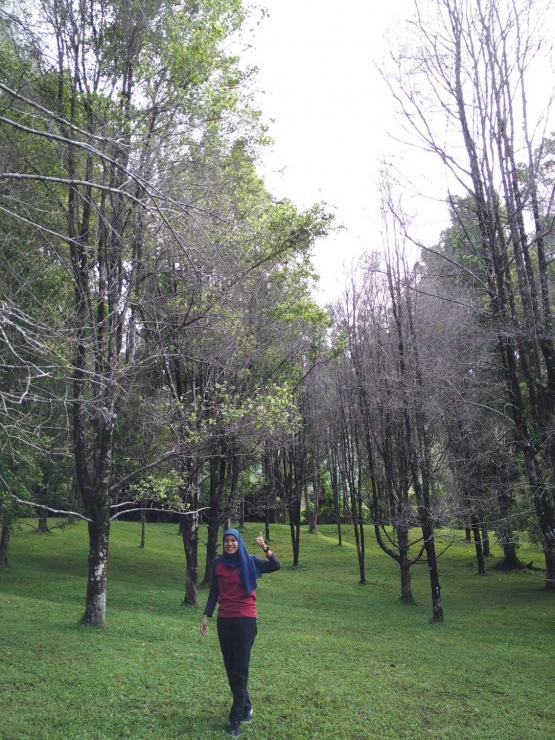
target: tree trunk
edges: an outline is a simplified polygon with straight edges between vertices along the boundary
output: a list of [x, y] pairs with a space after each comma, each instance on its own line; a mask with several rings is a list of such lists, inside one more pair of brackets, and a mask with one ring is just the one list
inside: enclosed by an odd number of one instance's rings
[[465, 530], [465, 541], [467, 542], [471, 542], [471, 529], [470, 527], [466, 527]]
[[298, 567], [299, 563], [299, 528], [293, 521], [293, 520], [290, 514], [289, 518], [290, 530], [292, 544], [293, 558], [293, 567]]
[[[399, 564], [401, 587], [401, 595], [399, 599], [401, 603], [412, 604], [416, 603], [411, 590], [411, 581], [412, 575], [410, 570], [412, 563], [408, 556], [409, 548], [409, 529], [405, 526], [397, 526], [397, 539], [399, 551]], [[382, 545], [380, 539], [378, 544]]]
[[85, 613], [83, 619], [83, 624], [90, 626], [104, 626], [106, 616], [106, 590], [108, 546], [110, 526], [109, 509], [99, 511], [93, 521], [88, 523], [89, 538], [88, 576]]
[[365, 586], [367, 582], [365, 576], [365, 538], [363, 517], [362, 504], [362, 498], [359, 492], [358, 505], [358, 517], [360, 537], [359, 538], [360, 549], [359, 556], [360, 583]]
[[351, 502], [353, 514], [353, 521], [359, 568], [359, 574], [360, 578], [359, 583], [362, 585], [366, 585], [365, 573], [365, 554], [364, 531], [361, 508], [361, 501], [359, 497], [358, 507], [354, 492], [351, 492]]
[[238, 515], [238, 526], [240, 530], [244, 527], [245, 519], [245, 508], [244, 493], [241, 493], [240, 497], [240, 501]]
[[212, 576], [212, 567], [213, 561], [217, 554], [221, 495], [225, 477], [226, 461], [225, 457], [220, 458], [212, 457], [210, 463], [210, 494], [206, 551], [206, 560], [204, 578], [201, 585], [204, 586], [210, 585]]
[[183, 604], [187, 606], [193, 606], [197, 604], [198, 584], [198, 509], [200, 492], [199, 483], [201, 472], [201, 467], [192, 463], [189, 469], [189, 480], [191, 485], [191, 489], [188, 493], [187, 499], [190, 504], [190, 509], [191, 513], [183, 517], [183, 542], [186, 559], [186, 583]]
[[443, 610], [441, 600], [441, 591], [437, 563], [437, 556], [435, 550], [435, 539], [432, 525], [426, 525], [422, 527], [424, 538], [428, 564], [432, 594], [433, 612], [431, 622], [439, 622], [443, 621]]
[[296, 449], [290, 449], [282, 458], [283, 467], [282, 472], [282, 485], [286, 501], [286, 510], [288, 514], [289, 523], [293, 554], [293, 567], [298, 567], [299, 563], [300, 543], [300, 530], [301, 508], [303, 477], [303, 464], [302, 460], [296, 460], [296, 455], [300, 456], [300, 450], [298, 445]]
[[555, 591], [555, 548], [549, 549], [544, 550], [546, 566], [545, 586], [546, 590]]
[[299, 567], [300, 545], [300, 514], [301, 502], [300, 491], [298, 494], [294, 494], [289, 509], [289, 522], [293, 554], [293, 567]]
[[2, 526], [0, 538], [0, 567], [7, 567], [8, 565], [9, 552], [12, 528], [10, 524], [3, 523]]
[[292, 493], [292, 499], [289, 508], [289, 522], [292, 545], [293, 557], [293, 567], [299, 567], [300, 543], [300, 520], [301, 498], [300, 492]]
[[183, 604], [187, 606], [193, 606], [197, 604], [198, 584], [198, 529], [196, 525], [196, 515], [192, 515], [184, 517], [185, 521], [183, 531], [183, 541], [186, 560], [186, 584]]
[[265, 513], [265, 540], [267, 544], [271, 541], [270, 532], [269, 510], [268, 506], [266, 506]]
[[[337, 466], [334, 460], [333, 460], [330, 466], [331, 479], [331, 483], [333, 496], [334, 514], [337, 523], [338, 539], [338, 546], [342, 546], [341, 516], [339, 486]], [[334, 454], [332, 451], [332, 457]]]
[[410, 563], [406, 557], [402, 557], [399, 564], [401, 585], [401, 595], [399, 601], [405, 604], [415, 604], [415, 600], [412, 593], [411, 586], [411, 576]]
[[317, 457], [313, 462], [313, 500], [312, 523], [312, 527], [309, 531], [313, 533], [317, 533], [319, 509], [320, 489], [320, 467]]
[[503, 542], [503, 551], [504, 555], [502, 560], [496, 567], [502, 570], [519, 570], [523, 569], [524, 565], [517, 555], [517, 545], [514, 541]]
[[[41, 466], [42, 472], [40, 483], [36, 485], [36, 496], [37, 502], [43, 504], [47, 503], [47, 498], [49, 487], [49, 476], [46, 469], [46, 467], [43, 463]], [[41, 535], [49, 532], [48, 523], [48, 513], [46, 509], [40, 509], [38, 524], [38, 531]]]
[[490, 557], [491, 555], [490, 546], [489, 533], [487, 528], [484, 525], [481, 529], [482, 534], [483, 554], [485, 558]]
[[228, 464], [231, 471], [231, 482], [229, 494], [229, 498], [227, 510], [228, 516], [227, 528], [231, 527], [237, 489], [239, 477], [239, 465], [236, 454], [235, 455], [232, 451], [229, 456]]
[[[367, 582], [365, 576], [365, 557], [363, 540], [361, 544], [361, 538], [358, 527], [358, 525], [355, 521], [355, 537], [357, 545], [357, 553], [359, 568], [359, 583], [362, 585], [366, 585]], [[363, 526], [361, 522], [360, 527], [363, 537]]]
[[41, 509], [40, 511], [38, 523], [38, 533], [44, 534], [49, 532], [48, 523], [48, 513], [46, 509]]
[[146, 533], [146, 512], [142, 510], [141, 515], [141, 541], [139, 547], [143, 549], [144, 549], [145, 545]]
[[314, 533], [315, 531], [313, 512], [310, 505], [310, 499], [308, 490], [308, 486], [304, 486], [304, 492], [305, 506], [308, 528], [310, 533]]
[[485, 575], [485, 563], [484, 558], [479, 524], [476, 518], [474, 518], [472, 524], [472, 530], [474, 537], [474, 541], [475, 545], [478, 569], [478, 575]]

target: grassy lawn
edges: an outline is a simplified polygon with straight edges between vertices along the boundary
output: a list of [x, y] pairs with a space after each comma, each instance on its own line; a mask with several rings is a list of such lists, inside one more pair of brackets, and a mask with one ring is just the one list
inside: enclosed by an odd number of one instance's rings
[[[367, 586], [358, 586], [356, 554], [349, 530], [343, 548], [338, 548], [333, 527], [323, 526], [319, 534], [301, 536], [301, 568], [292, 570], [288, 528], [272, 526], [272, 544], [284, 567], [259, 581], [259, 630], [251, 664], [250, 694], [256, 711], [252, 724], [243, 726], [242, 737], [278, 740], [309, 738], [360, 740], [370, 738], [498, 738], [502, 739], [555, 738], [555, 595], [544, 592], [542, 573], [527, 571], [515, 574], [492, 573], [483, 579], [474, 575], [472, 548], [461, 543], [450, 548], [439, 561], [446, 622], [432, 625], [429, 586], [425, 565], [414, 569], [413, 592], [422, 604], [410, 607], [398, 604], [399, 578], [392, 561], [379, 551], [368, 531]], [[78, 624], [84, 608], [87, 547], [86, 525], [82, 524], [41, 536], [26, 527], [14, 534], [10, 568], [0, 572], [0, 739], [111, 740], [122, 738], [222, 738], [230, 700], [213, 620], [207, 638], [200, 637], [199, 626], [207, 592], [201, 590], [198, 608], [182, 607], [184, 556], [176, 525], [148, 525], [146, 550], [139, 549], [139, 524], [117, 522], [112, 528], [108, 596], [108, 626], [103, 630], [86, 629]], [[542, 554], [522, 547], [521, 558], [543, 565]], [[260, 528], [249, 523], [243, 536], [251, 544]]]

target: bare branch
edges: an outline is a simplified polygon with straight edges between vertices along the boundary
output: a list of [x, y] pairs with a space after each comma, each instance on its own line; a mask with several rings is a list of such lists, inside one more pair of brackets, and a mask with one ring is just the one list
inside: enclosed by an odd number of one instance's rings
[[173, 513], [182, 516], [195, 515], [202, 511], [209, 509], [211, 507], [205, 507], [193, 510], [187, 511], [183, 511], [171, 509], [167, 509], [150, 507], [139, 507], [132, 509], [121, 511], [110, 517], [110, 520], [113, 520], [124, 514], [132, 512], [141, 511], [155, 511], [167, 513]]
[[88, 522], [92, 522], [93, 520], [77, 512], [73, 511], [60, 510], [41, 504], [24, 500], [21, 499], [14, 494], [10, 493], [11, 498], [17, 503], [45, 510], [51, 513], [60, 514], [78, 518], [82, 519]]

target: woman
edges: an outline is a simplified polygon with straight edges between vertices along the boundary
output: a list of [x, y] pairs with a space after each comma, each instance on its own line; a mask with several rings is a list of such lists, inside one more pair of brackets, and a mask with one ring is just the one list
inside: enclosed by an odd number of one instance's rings
[[239, 532], [234, 529], [229, 529], [224, 532], [223, 543], [223, 555], [216, 557], [213, 562], [211, 587], [201, 624], [200, 631], [204, 637], [207, 633], [208, 618], [212, 616], [216, 603], [219, 602], [217, 624], [218, 636], [230, 687], [233, 697], [227, 733], [237, 738], [240, 734], [240, 724], [251, 720], [253, 712], [247, 689], [248, 673], [251, 649], [257, 633], [256, 618], [256, 581], [262, 574], [277, 571], [281, 565], [272, 551], [266, 546], [262, 533], [256, 538], [256, 542], [266, 554], [266, 560], [249, 554]]

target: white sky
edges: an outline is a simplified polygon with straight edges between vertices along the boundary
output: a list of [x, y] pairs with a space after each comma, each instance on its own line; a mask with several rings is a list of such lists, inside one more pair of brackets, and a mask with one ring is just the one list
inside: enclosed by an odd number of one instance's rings
[[[400, 19], [410, 16], [413, 6], [413, 0], [341, 0], [260, 0], [270, 13], [252, 37], [253, 52], [242, 57], [259, 68], [258, 87], [265, 93], [258, 99], [265, 118], [274, 120], [270, 130], [275, 142], [272, 154], [267, 156], [262, 172], [268, 189], [278, 197], [288, 197], [299, 207], [307, 207], [317, 201], [325, 201], [346, 229], [320, 242], [316, 249], [314, 261], [321, 278], [319, 302], [324, 303], [338, 297], [343, 283], [344, 265], [348, 266], [366, 249], [380, 249], [379, 198], [377, 186], [381, 160], [402, 157], [401, 147], [387, 133], [395, 126], [393, 101], [375, 66], [386, 52], [385, 32], [395, 34]], [[434, 240], [445, 225], [445, 209], [437, 203], [414, 201], [413, 213], [418, 212], [425, 234]], [[415, 153], [404, 153], [421, 176], [428, 166], [435, 166], [430, 156], [425, 161]], [[444, 184], [436, 181], [433, 192], [445, 192]]]

